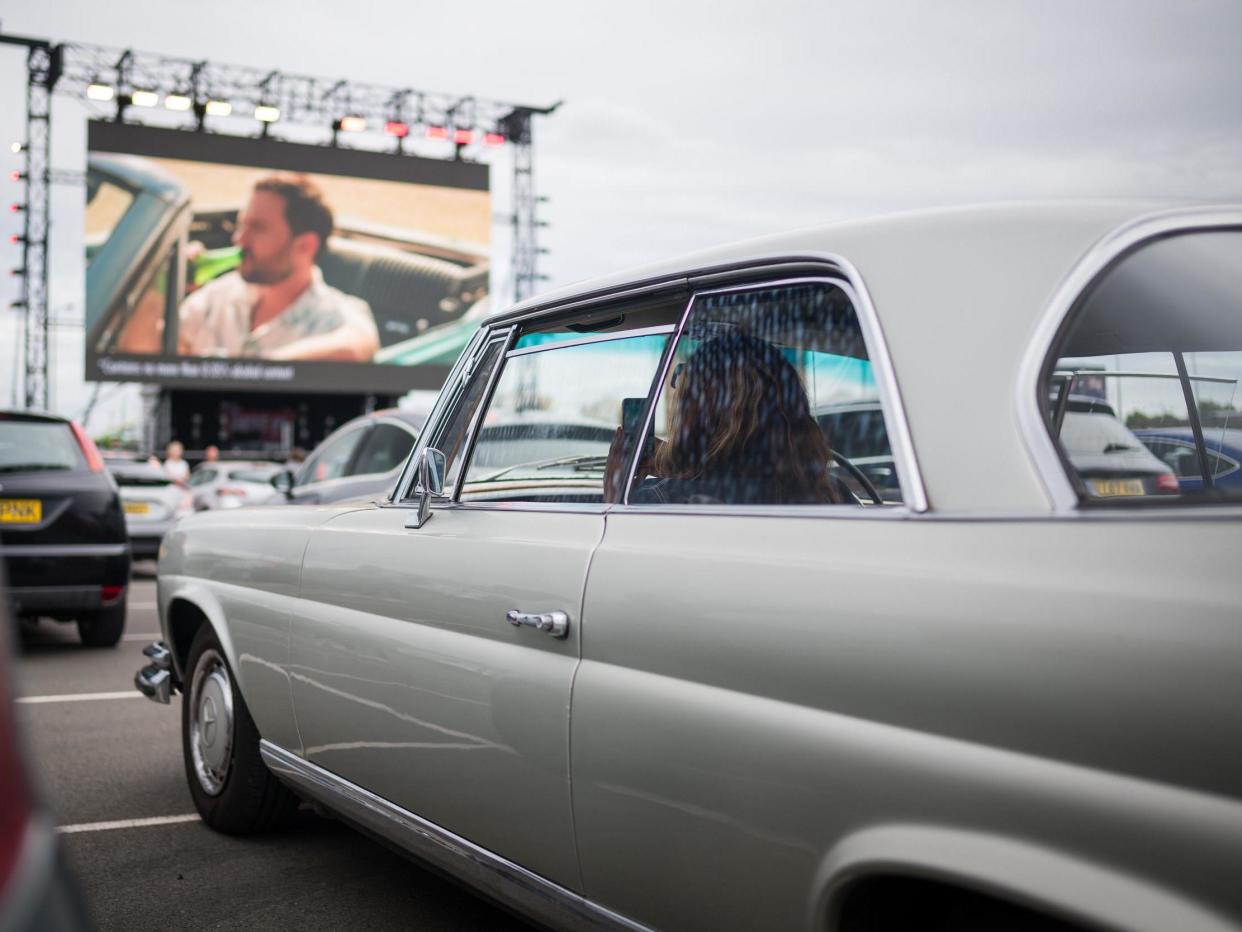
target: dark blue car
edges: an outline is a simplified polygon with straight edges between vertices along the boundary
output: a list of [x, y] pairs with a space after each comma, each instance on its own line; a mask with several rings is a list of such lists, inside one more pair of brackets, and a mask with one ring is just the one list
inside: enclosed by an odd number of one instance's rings
[[[1188, 427], [1140, 428], [1133, 431], [1153, 454], [1173, 468], [1182, 492], [1202, 491], [1203, 479], [1196, 451], [1192, 430]], [[1242, 429], [1205, 427], [1203, 431], [1210, 473], [1215, 487], [1242, 491]]]

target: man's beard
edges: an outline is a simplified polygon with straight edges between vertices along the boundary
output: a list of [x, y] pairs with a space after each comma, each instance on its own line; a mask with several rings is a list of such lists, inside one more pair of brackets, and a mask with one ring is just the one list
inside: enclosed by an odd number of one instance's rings
[[[278, 283], [289, 277], [293, 272], [293, 264], [290, 259], [287, 249], [263, 263], [257, 263], [249, 253], [243, 251], [241, 263], [238, 268], [239, 273], [244, 280], [251, 284], [270, 285]], [[249, 268], [246, 267], [249, 260]]]

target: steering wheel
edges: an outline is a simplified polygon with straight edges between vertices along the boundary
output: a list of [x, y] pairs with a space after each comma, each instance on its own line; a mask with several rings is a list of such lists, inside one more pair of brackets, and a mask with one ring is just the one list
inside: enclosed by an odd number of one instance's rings
[[875, 505], [883, 505], [884, 501], [874, 485], [861, 469], [853, 463], [845, 456], [834, 450], [830, 450], [832, 459], [843, 468], [859, 483]]

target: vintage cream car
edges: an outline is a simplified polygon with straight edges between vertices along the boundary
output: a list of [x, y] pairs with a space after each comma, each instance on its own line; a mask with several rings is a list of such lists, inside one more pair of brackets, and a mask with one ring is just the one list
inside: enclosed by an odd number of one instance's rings
[[[1242, 209], [1084, 204], [964, 208], [853, 222], [739, 245], [549, 294], [489, 319], [460, 358], [393, 494], [384, 500], [192, 515], [166, 537], [158, 568], [162, 636], [136, 683], [158, 700], [181, 689], [185, 763], [193, 800], [208, 825], [237, 834], [277, 827], [298, 798], [318, 804], [541, 922], [563, 928], [817, 930], [1129, 929], [1156, 932], [1239, 929], [1242, 911], [1242, 499], [1213, 483], [1211, 449], [1242, 413]], [[1190, 426], [1203, 473], [1193, 493], [1127, 439], [1152, 424]], [[854, 412], [848, 448], [872, 457], [870, 475], [834, 447], [832, 412]], [[1076, 438], [1067, 450], [1060, 427], [1073, 416]], [[879, 495], [875, 466], [896, 471]]]

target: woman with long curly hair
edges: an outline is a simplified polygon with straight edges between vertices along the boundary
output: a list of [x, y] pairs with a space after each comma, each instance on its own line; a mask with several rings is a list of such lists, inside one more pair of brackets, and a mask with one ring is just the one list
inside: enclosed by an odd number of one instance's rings
[[819, 504], [840, 502], [840, 497], [829, 476], [831, 450], [821, 428], [811, 414], [808, 397], [799, 374], [780, 351], [765, 341], [736, 330], [703, 342], [674, 372], [668, 404], [669, 420], [668, 440], [655, 451], [653, 472], [659, 479], [636, 488], [632, 502], [763, 504]]

